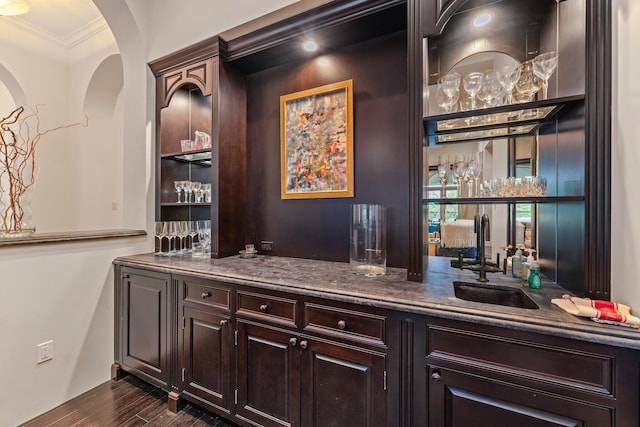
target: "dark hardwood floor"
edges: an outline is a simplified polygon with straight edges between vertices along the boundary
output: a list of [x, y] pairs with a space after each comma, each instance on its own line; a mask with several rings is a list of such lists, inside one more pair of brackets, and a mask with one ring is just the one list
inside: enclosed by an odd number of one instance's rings
[[167, 393], [132, 376], [128, 375], [119, 381], [109, 381], [19, 426], [28, 427], [54, 426], [58, 427], [81, 426], [101, 427], [106, 426], [162, 426], [201, 427], [205, 426], [228, 427], [235, 426], [218, 417], [210, 414], [193, 405], [186, 405], [179, 413], [172, 413], [167, 408]]

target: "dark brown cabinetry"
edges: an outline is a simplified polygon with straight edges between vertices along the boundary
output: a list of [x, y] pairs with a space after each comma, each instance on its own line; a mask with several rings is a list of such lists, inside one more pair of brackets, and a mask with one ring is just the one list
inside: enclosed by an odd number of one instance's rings
[[[237, 417], [266, 426], [343, 426], [387, 426], [386, 395], [386, 348], [382, 342], [385, 332], [384, 317], [331, 306], [306, 303], [304, 331], [314, 330], [315, 334], [302, 333], [296, 326], [299, 314], [295, 309], [300, 306], [291, 298], [269, 295], [249, 294], [239, 290], [238, 294], [237, 403]], [[342, 343], [326, 338], [333, 335], [355, 343]], [[321, 310], [330, 310], [324, 316]], [[288, 323], [289, 329], [283, 328]]]
[[[414, 234], [424, 242], [416, 242], [424, 256], [429, 245], [437, 247], [452, 246], [435, 234], [443, 217], [451, 220], [457, 210], [461, 219], [473, 219], [469, 211], [485, 212], [491, 217], [493, 241], [489, 242], [494, 257], [501, 247], [518, 245], [537, 250], [542, 275], [579, 295], [609, 299], [609, 247], [610, 71], [611, 20], [608, 1], [602, 0], [532, 1], [454, 0], [446, 2], [422, 0], [410, 3], [410, 13], [421, 17], [412, 30], [421, 37], [412, 43], [409, 55], [415, 62], [410, 80], [411, 93], [427, 93], [411, 103], [425, 128], [415, 137], [416, 148], [413, 153], [414, 176], [421, 175], [421, 185], [415, 185], [416, 204], [415, 215], [422, 216], [421, 225], [412, 221]], [[440, 78], [456, 71], [463, 78], [473, 72], [500, 71], [507, 62], [524, 63], [544, 52], [557, 52], [558, 63], [549, 80], [547, 97], [543, 89], [524, 103], [513, 102], [510, 98], [475, 109], [461, 103], [476, 98], [466, 90], [462, 80], [452, 108], [437, 104], [437, 85]], [[437, 175], [438, 156], [445, 154], [465, 154], [484, 150], [486, 156], [482, 179], [534, 175], [547, 178], [547, 189], [544, 197], [523, 197], [519, 194], [467, 196], [467, 192], [445, 201]], [[538, 119], [524, 111], [534, 109], [539, 112], [549, 107], [550, 114]], [[585, 242], [578, 248], [560, 244], [568, 241]], [[427, 256], [413, 258], [414, 267], [428, 260]], [[474, 21], [480, 15], [491, 20], [483, 26]], [[456, 191], [454, 182], [448, 183], [451, 192]], [[410, 277], [419, 269], [410, 266]]]
[[532, 426], [616, 426], [637, 425], [639, 421], [637, 405], [627, 397], [636, 394], [639, 386], [638, 378], [628, 378], [629, 363], [636, 355], [632, 352], [599, 345], [508, 330], [429, 318], [426, 326], [427, 374], [427, 417], [429, 426], [457, 426], [480, 425], [503, 426], [523, 425]]
[[171, 313], [173, 302], [170, 296], [171, 284], [170, 275], [146, 270], [123, 267], [118, 273], [116, 269], [116, 332], [116, 360], [125, 371], [130, 372], [168, 391], [171, 383], [170, 371], [171, 355], [171, 343], [170, 334], [173, 317]]
[[[229, 66], [225, 59], [226, 46], [223, 40], [216, 37], [148, 63], [156, 78], [156, 153], [157, 157], [156, 196], [156, 219], [165, 221], [178, 220], [211, 220], [212, 228], [211, 256], [215, 258], [235, 254], [244, 246], [245, 196], [246, 98], [244, 77]], [[187, 181], [211, 184], [211, 201], [196, 201], [192, 194], [187, 202], [183, 191], [179, 198], [174, 181]], [[197, 147], [192, 150], [182, 151], [181, 140], [195, 140], [195, 131], [206, 132], [210, 137], [210, 148]]]
[[199, 404], [229, 414], [231, 411], [231, 379], [233, 375], [233, 325], [231, 321], [231, 290], [227, 285], [213, 281], [178, 276], [179, 318], [178, 323], [183, 323], [178, 329], [179, 364], [182, 395], [195, 401]]

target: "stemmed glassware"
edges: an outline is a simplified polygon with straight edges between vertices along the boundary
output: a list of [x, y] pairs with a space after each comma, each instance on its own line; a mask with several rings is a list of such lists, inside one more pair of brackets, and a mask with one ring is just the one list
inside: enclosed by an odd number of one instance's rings
[[454, 107], [458, 101], [459, 93], [460, 92], [456, 91], [451, 92], [446, 90], [439, 82], [436, 89], [436, 102], [443, 112], [448, 113], [452, 112]]
[[179, 221], [178, 224], [178, 237], [180, 240], [180, 254], [184, 254], [188, 252], [186, 245], [186, 238], [188, 234], [188, 221]]
[[174, 181], [174, 185], [177, 195], [177, 203], [182, 203], [181, 200], [181, 194], [185, 187], [186, 182], [184, 181]]
[[504, 65], [500, 70], [498, 76], [499, 76], [499, 80], [506, 93], [507, 96], [506, 103], [511, 105], [513, 101], [512, 96], [512, 92], [514, 88], [520, 77], [522, 67], [520, 63], [513, 63], [515, 64]]
[[524, 103], [532, 100], [534, 95], [539, 91], [543, 83], [542, 79], [535, 75], [533, 71], [533, 64], [531, 60], [523, 63], [520, 78], [515, 86], [516, 91], [520, 93], [523, 97]]
[[441, 184], [442, 188], [441, 197], [446, 199], [446, 184], [448, 179], [449, 171], [449, 163], [448, 156], [445, 154], [439, 156], [438, 161], [438, 172], [439, 180]]
[[188, 221], [188, 226], [187, 224], [188, 229], [187, 234], [191, 239], [191, 251], [193, 257], [194, 249], [194, 245], [195, 237], [196, 237], [198, 233], [196, 227], [196, 221]]
[[453, 166], [453, 175], [456, 180], [457, 184], [457, 197], [461, 197], [462, 189], [462, 182], [464, 178], [465, 168], [465, 159], [463, 155], [456, 155], [455, 160]]
[[156, 221], [158, 222], [155, 222], [154, 230], [155, 238], [158, 239], [158, 249], [155, 253], [155, 255], [165, 255], [165, 254], [162, 250], [162, 245], [164, 237], [166, 237], [165, 228], [166, 230], [165, 222], [161, 221]]
[[[469, 186], [468, 191], [468, 197], [478, 197], [479, 195], [478, 181], [482, 173], [483, 166], [482, 159], [482, 154], [483, 153], [479, 152], [468, 154], [467, 161], [467, 170], [466, 175], [468, 175]], [[473, 182], [473, 185], [470, 183]]]
[[491, 107], [499, 105], [499, 101], [502, 89], [502, 86], [499, 79], [499, 73], [491, 70], [485, 72], [483, 76], [483, 82], [481, 87], [477, 94], [478, 98], [483, 101], [485, 107]]
[[201, 202], [201, 192], [200, 192], [202, 184], [201, 182], [191, 182], [191, 190], [193, 193], [193, 199], [195, 203]]
[[471, 110], [476, 109], [476, 105], [475, 98], [477, 94], [480, 90], [482, 86], [484, 77], [483, 73], [477, 72], [471, 72], [464, 77], [463, 82], [463, 86], [464, 90], [468, 93], [471, 100]]
[[542, 99], [547, 99], [548, 81], [550, 77], [557, 68], [558, 56], [555, 51], [543, 53], [537, 56], [532, 60], [533, 64], [533, 73], [542, 80]]
[[175, 240], [178, 235], [178, 223], [175, 221], [169, 221], [165, 224], [167, 224], [167, 233], [169, 240], [169, 255], [175, 255], [178, 253]]
[[200, 220], [196, 222], [196, 228], [198, 236], [199, 241], [201, 245], [202, 251], [202, 256], [207, 259], [207, 254], [210, 254], [211, 234], [211, 220]]

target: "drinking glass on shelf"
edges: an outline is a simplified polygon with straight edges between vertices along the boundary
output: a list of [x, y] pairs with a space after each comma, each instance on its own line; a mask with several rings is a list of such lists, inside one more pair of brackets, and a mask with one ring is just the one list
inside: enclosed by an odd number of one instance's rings
[[175, 190], [177, 194], [177, 203], [182, 203], [181, 200], [181, 194], [184, 188], [185, 182], [180, 180], [178, 181], [174, 181], [174, 184]]
[[155, 238], [158, 239], [158, 250], [153, 254], [158, 255], [165, 255], [165, 254], [162, 250], [162, 245], [164, 237], [166, 237], [165, 230], [165, 222], [163, 221], [156, 221], [154, 225], [154, 230]]
[[479, 187], [478, 182], [481, 175], [483, 167], [482, 156], [482, 152], [477, 152], [469, 154], [467, 160], [469, 180], [469, 186], [468, 193], [469, 197], [479, 197]]
[[453, 108], [456, 104], [458, 100], [459, 94], [458, 90], [451, 91], [444, 88], [439, 82], [436, 89], [436, 102], [443, 112], [448, 113], [452, 112]]
[[193, 255], [194, 248], [195, 238], [197, 235], [196, 221], [188, 221], [187, 224], [187, 234], [190, 238], [191, 242], [190, 247], [190, 249]]
[[169, 255], [176, 255], [177, 253], [176, 244], [175, 240], [177, 239], [178, 233], [178, 225], [177, 221], [167, 221], [167, 232], [169, 240]]
[[186, 245], [186, 238], [188, 234], [189, 229], [188, 226], [188, 221], [179, 221], [178, 226], [178, 237], [180, 240], [180, 248], [179, 253], [184, 254], [188, 252]]
[[203, 183], [202, 185], [203, 199], [202, 201], [206, 203], [210, 203], [211, 201], [211, 183]]
[[185, 181], [184, 183], [185, 199], [185, 203], [190, 203], [191, 201], [191, 196], [193, 192], [193, 182], [189, 181]]
[[477, 94], [478, 98], [483, 101], [485, 107], [491, 107], [499, 105], [499, 101], [502, 90], [503, 89], [499, 79], [499, 73], [491, 70], [485, 72], [483, 76], [483, 82], [481, 87]]
[[208, 253], [210, 256], [211, 247], [210, 249], [211, 239], [211, 220], [197, 220], [196, 223], [196, 227], [200, 244], [201, 244], [203, 257], [206, 258]]
[[528, 102], [533, 100], [533, 96], [539, 91], [543, 83], [541, 79], [533, 73], [533, 64], [531, 60], [523, 63], [520, 78], [515, 86], [516, 91], [522, 95], [523, 102]]
[[439, 79], [438, 83], [442, 88], [446, 95], [451, 98], [455, 96], [457, 97], [457, 93], [459, 93], [460, 79], [460, 75], [455, 72], [451, 72]]
[[448, 179], [449, 171], [449, 167], [450, 169], [449, 163], [448, 156], [445, 154], [438, 156], [438, 172], [439, 180], [441, 184], [442, 188], [441, 194], [441, 198], [446, 198], [446, 184]]
[[550, 77], [557, 68], [558, 56], [555, 51], [543, 53], [537, 56], [532, 60], [533, 64], [533, 73], [542, 80], [542, 99], [547, 99], [548, 81]]
[[471, 72], [464, 77], [463, 82], [463, 86], [464, 90], [468, 93], [471, 100], [471, 110], [478, 108], [476, 106], [475, 98], [477, 94], [482, 86], [484, 74], [483, 73], [477, 72]]
[[191, 190], [193, 193], [194, 199], [193, 199], [195, 203], [197, 203], [201, 201], [201, 191], [200, 193], [201, 187], [201, 182], [191, 182]]
[[456, 155], [455, 160], [453, 166], [453, 175], [456, 180], [457, 186], [457, 198], [463, 197], [461, 196], [462, 190], [462, 182], [464, 178], [465, 168], [465, 160], [464, 155]]
[[513, 104], [512, 93], [514, 88], [520, 77], [522, 65], [519, 63], [512, 63], [514, 64], [509, 64], [502, 67], [499, 72], [499, 80], [506, 93], [507, 98], [506, 101], [507, 104]]

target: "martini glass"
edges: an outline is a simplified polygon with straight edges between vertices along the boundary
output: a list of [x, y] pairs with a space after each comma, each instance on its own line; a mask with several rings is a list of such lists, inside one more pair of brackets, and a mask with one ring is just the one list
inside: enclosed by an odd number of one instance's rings
[[542, 98], [547, 99], [548, 80], [555, 70], [556, 70], [558, 61], [558, 54], [554, 51], [543, 53], [537, 56], [532, 60], [533, 64], [533, 73], [542, 80]]

